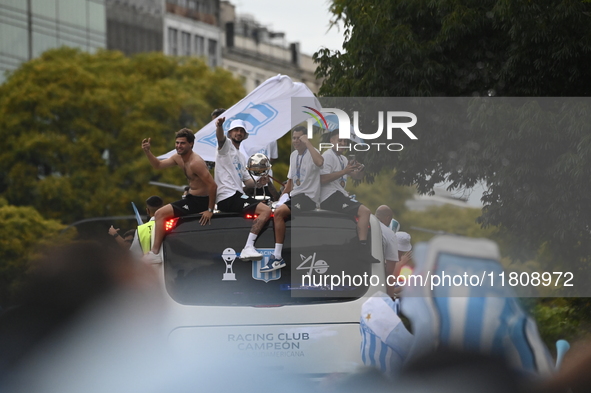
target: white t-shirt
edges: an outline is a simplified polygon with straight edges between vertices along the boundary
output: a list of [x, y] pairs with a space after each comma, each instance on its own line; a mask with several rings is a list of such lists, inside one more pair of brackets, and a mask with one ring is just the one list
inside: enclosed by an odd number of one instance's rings
[[398, 245], [397, 238], [395, 234], [391, 229], [380, 222], [382, 233], [383, 245], [384, 259], [391, 261], [399, 261], [398, 252]]
[[[324, 162], [323, 168], [320, 172], [321, 175], [329, 174], [343, 170], [348, 165], [348, 160], [345, 156], [338, 154], [332, 149], [323, 152]], [[320, 195], [320, 202], [323, 202], [336, 191], [339, 191], [348, 197], [349, 195], [345, 188], [348, 175], [344, 175], [344, 176], [323, 185], [322, 183]], [[342, 181], [344, 185], [340, 185]]]
[[237, 192], [243, 193], [242, 183], [251, 178], [246, 169], [246, 161], [244, 157], [234, 146], [227, 137], [222, 148], [217, 150], [216, 158], [215, 175], [214, 177], [217, 185], [217, 191], [216, 202], [229, 198]]
[[[319, 203], [320, 189], [320, 172], [323, 166], [317, 167], [309, 151], [305, 150], [304, 154], [300, 156], [298, 151], [294, 150], [290, 156], [290, 165], [288, 174], [288, 178], [292, 179], [293, 187], [290, 194], [292, 197], [300, 194], [304, 194], [317, 203]], [[298, 186], [297, 182], [299, 178], [300, 183]]]
[[277, 143], [275, 140], [267, 145], [263, 148], [255, 150], [256, 149], [250, 149], [244, 153], [249, 157], [256, 153], [260, 153], [264, 154], [270, 159], [277, 159], [278, 157], [278, 148]]

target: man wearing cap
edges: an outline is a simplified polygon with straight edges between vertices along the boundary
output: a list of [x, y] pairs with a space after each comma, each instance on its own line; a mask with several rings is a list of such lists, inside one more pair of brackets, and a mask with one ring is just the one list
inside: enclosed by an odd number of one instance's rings
[[343, 156], [342, 152], [349, 141], [346, 139], [339, 139], [339, 129], [332, 131], [329, 135], [332, 148], [323, 153], [324, 163], [323, 168], [320, 173], [321, 186], [320, 197], [320, 208], [345, 214], [353, 217], [358, 216], [357, 226], [358, 238], [363, 248], [367, 247], [367, 237], [371, 212], [368, 208], [357, 201], [350, 199], [348, 193], [345, 189], [346, 183], [349, 176], [356, 180], [361, 180], [363, 177], [363, 166], [356, 162], [349, 162], [347, 157]]
[[151, 165], [156, 169], [162, 169], [178, 165], [183, 171], [189, 183], [190, 189], [185, 198], [164, 206], [155, 212], [154, 238], [151, 250], [144, 257], [144, 261], [148, 263], [161, 263], [162, 261], [159, 251], [165, 234], [164, 223], [168, 219], [187, 215], [201, 213], [200, 224], [204, 225], [210, 223], [214, 208], [217, 187], [202, 158], [192, 150], [195, 137], [191, 130], [184, 128], [175, 134], [175, 142], [176, 154], [168, 158], [160, 160], [151, 153], [151, 139], [147, 138], [142, 141], [142, 147]]
[[299, 126], [294, 128], [292, 135], [292, 144], [295, 150], [291, 153], [288, 180], [283, 193], [289, 195], [290, 199], [283, 204], [276, 208], [273, 218], [276, 244], [273, 256], [267, 264], [260, 269], [261, 272], [273, 271], [286, 266], [282, 256], [282, 252], [286, 229], [285, 221], [290, 217], [293, 209], [297, 212], [308, 211], [316, 209], [320, 192], [320, 173], [324, 160], [322, 156], [307, 138], [307, 131], [305, 127]]
[[[394, 275], [399, 258], [399, 254], [398, 243], [396, 235], [388, 225], [391, 223], [393, 217], [393, 213], [390, 207], [386, 205], [381, 205], [376, 209], [375, 216], [379, 220], [382, 234], [382, 241], [385, 263], [385, 267], [386, 277], [395, 277]], [[394, 296], [394, 284], [395, 282], [393, 278], [389, 278], [387, 281], [388, 285], [387, 291], [390, 296]]]
[[251, 178], [246, 169], [246, 158], [239, 152], [240, 145], [248, 136], [246, 129], [246, 123], [242, 120], [235, 120], [231, 122], [229, 130], [226, 137], [223, 130], [224, 117], [219, 117], [216, 121], [216, 136], [218, 143], [216, 161], [215, 180], [217, 184], [217, 206], [220, 211], [259, 215], [254, 221], [245, 246], [241, 252], [239, 258], [245, 260], [260, 260], [264, 256], [255, 250], [254, 244], [258, 235], [271, 216], [271, 208], [257, 200], [244, 194], [242, 184], [244, 183], [246, 187], [253, 188], [268, 183], [268, 176], [261, 177], [257, 183]]

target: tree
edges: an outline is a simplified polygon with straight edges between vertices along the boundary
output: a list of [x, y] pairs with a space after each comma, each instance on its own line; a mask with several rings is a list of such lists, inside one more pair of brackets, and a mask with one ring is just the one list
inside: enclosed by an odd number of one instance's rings
[[[319, 94], [327, 96], [411, 97], [416, 96], [587, 96], [591, 94], [591, 74], [585, 71], [591, 60], [591, 3], [583, 1], [502, 2], [498, 1], [449, 1], [425, 2], [414, 0], [367, 1], [335, 0], [331, 8], [336, 20], [343, 21], [345, 29], [344, 53], [322, 50], [314, 55], [319, 64], [317, 75], [325, 78]], [[586, 265], [591, 257], [590, 226], [591, 187], [588, 180], [591, 176], [591, 101], [557, 99], [512, 101], [504, 100], [480, 100], [464, 106], [462, 116], [451, 120], [442, 110], [438, 112], [441, 127], [426, 129], [412, 146], [396, 155], [376, 155], [367, 161], [368, 172], [378, 173], [383, 167], [396, 168], [396, 180], [403, 185], [415, 184], [421, 193], [431, 192], [435, 183], [446, 182], [451, 190], [468, 188], [481, 180], [488, 187], [483, 199], [485, 206], [478, 221], [485, 226], [493, 225], [509, 232], [516, 243], [535, 249], [547, 241], [555, 255], [554, 263], [581, 270], [577, 274], [582, 281], [587, 279]]]
[[[58, 237], [64, 226], [55, 220], [45, 220], [33, 207], [19, 207], [8, 205], [4, 199], [0, 198], [0, 235], [0, 305], [6, 306], [11, 293], [19, 283], [27, 270], [27, 263], [35, 254], [38, 246], [53, 244], [59, 241]], [[64, 241], [70, 238], [73, 234], [63, 238]]]
[[142, 138], [151, 137], [153, 149], [157, 155], [173, 149], [174, 133], [184, 126], [196, 130], [209, 121], [212, 108], [231, 106], [245, 95], [241, 83], [220, 67], [212, 71], [202, 60], [191, 58], [174, 58], [155, 53], [137, 55], [129, 58], [118, 52], [102, 50], [93, 55], [66, 47], [46, 52], [40, 57], [24, 64], [10, 75], [0, 89], [0, 137], [3, 142], [0, 154], [0, 195], [16, 206], [33, 206], [45, 217], [70, 222], [89, 217], [130, 214], [130, 200], [141, 204], [149, 195], [158, 194], [167, 199], [178, 199], [180, 193], [147, 185], [150, 179], [179, 184], [187, 182], [180, 171], [154, 172], [140, 148]]
[[389, 0], [377, 2], [366, 0], [334, 0], [330, 10], [334, 15], [334, 22], [341, 21], [345, 29], [344, 52], [322, 49], [313, 56], [319, 63], [317, 75], [325, 78], [319, 93], [324, 96], [371, 97], [405, 96], [465, 96], [494, 94], [504, 96], [587, 96], [591, 94], [591, 76], [586, 72], [591, 56], [591, 4], [587, 1], [561, 1], [545, 0], [533, 2], [447, 0], [426, 2], [415, 0]]
[[[387, 205], [393, 210], [394, 216], [399, 221], [401, 216], [406, 210], [405, 203], [407, 199], [411, 199], [416, 191], [411, 187], [398, 186], [393, 179], [395, 174], [392, 170], [384, 169], [375, 178], [373, 184], [366, 182], [355, 182], [351, 181], [352, 184], [347, 186], [348, 193], [356, 195], [356, 199], [366, 206], [373, 212], [381, 205]], [[379, 189], [376, 185], [380, 185]]]

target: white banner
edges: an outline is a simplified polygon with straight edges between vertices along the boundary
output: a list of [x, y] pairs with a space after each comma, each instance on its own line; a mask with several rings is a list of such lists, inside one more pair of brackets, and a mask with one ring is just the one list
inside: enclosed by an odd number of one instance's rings
[[[232, 120], [239, 119], [244, 120], [247, 125], [248, 138], [242, 144], [245, 153], [250, 155], [283, 136], [294, 126], [307, 120], [309, 116], [302, 112], [292, 114], [291, 107], [291, 97], [312, 97], [315, 109], [320, 111], [321, 107], [318, 101], [304, 83], [294, 82], [286, 75], [277, 75], [264, 82], [244, 98], [221, 115], [225, 117], [224, 129], [226, 133]], [[215, 121], [211, 121], [195, 134], [195, 140], [193, 151], [200, 155], [205, 161], [215, 161], [217, 145], [217, 141], [215, 133]], [[177, 152], [173, 150], [157, 158], [163, 159], [171, 156]]]

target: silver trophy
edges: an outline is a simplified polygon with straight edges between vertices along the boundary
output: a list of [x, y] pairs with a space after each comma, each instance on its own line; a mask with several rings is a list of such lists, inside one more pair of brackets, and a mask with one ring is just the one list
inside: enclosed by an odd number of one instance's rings
[[[251, 177], [256, 184], [258, 180], [254, 178], [256, 177], [266, 176], [271, 168], [271, 164], [269, 158], [264, 154], [260, 153], [256, 153], [248, 159], [247, 165], [247, 169]], [[266, 198], [265, 190], [263, 186], [263, 198]]]
[[236, 281], [235, 273], [233, 272], [232, 267], [237, 255], [234, 249], [230, 248], [226, 248], [222, 254], [222, 258], [226, 265], [226, 271], [223, 275], [222, 281]]

